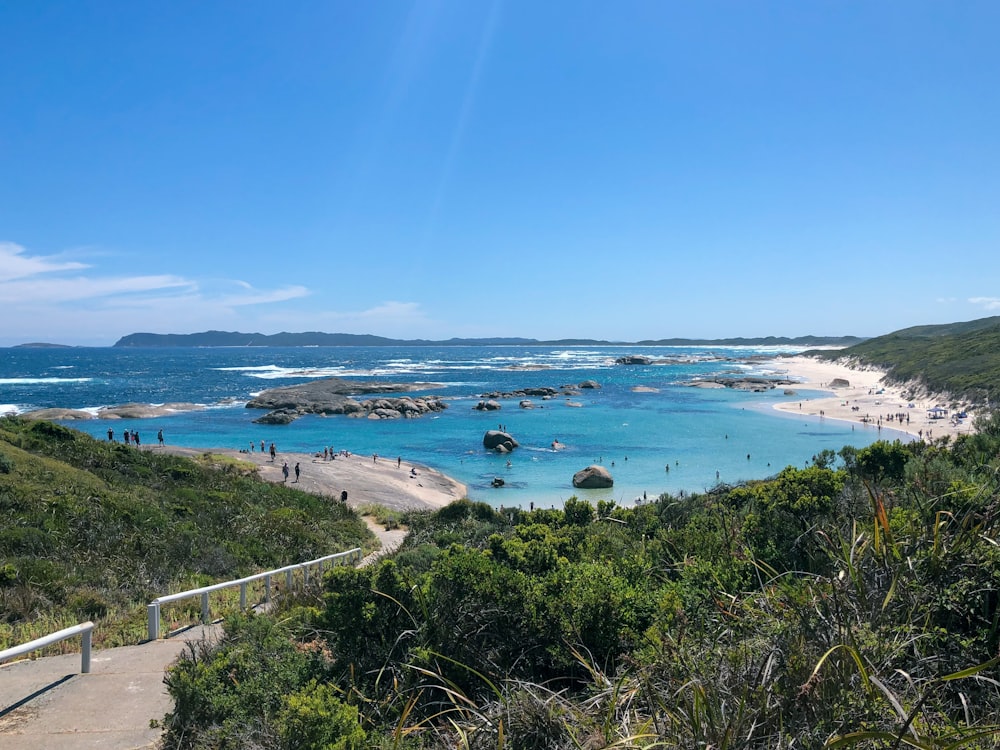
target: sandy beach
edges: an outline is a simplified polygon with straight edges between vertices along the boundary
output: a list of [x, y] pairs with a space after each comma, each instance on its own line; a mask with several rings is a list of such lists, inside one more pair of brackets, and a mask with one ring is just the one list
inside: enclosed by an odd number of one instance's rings
[[[800, 356], [776, 358], [771, 364], [775, 373], [802, 382], [797, 386], [787, 386], [792, 390], [798, 389], [827, 391], [829, 395], [818, 398], [798, 398], [774, 406], [778, 410], [825, 419], [834, 419], [905, 432], [918, 438], [932, 439], [973, 433], [973, 412], [969, 409], [967, 418], [957, 419], [944, 397], [920, 397], [908, 400], [903, 397], [903, 387], [886, 385], [882, 380], [885, 372], [877, 369], [854, 369], [843, 364]], [[836, 378], [845, 381], [850, 385], [836, 387], [831, 385]], [[934, 408], [947, 409], [934, 417], [929, 410]]]
[[[378, 457], [358, 455], [338, 456], [330, 461], [311, 454], [278, 452], [273, 462], [268, 454], [257, 451], [252, 453], [229, 449], [186, 448], [168, 445], [162, 447], [154, 445], [147, 449], [194, 457], [208, 453], [228, 456], [256, 464], [262, 479], [278, 483], [283, 481], [282, 465], [287, 462], [289, 468], [288, 485], [315, 494], [339, 500], [343, 492], [347, 491], [347, 504], [354, 509], [369, 504], [377, 504], [396, 510], [431, 510], [440, 508], [467, 495], [466, 486], [434, 469], [391, 457]], [[297, 481], [295, 473], [296, 463], [301, 470]]]

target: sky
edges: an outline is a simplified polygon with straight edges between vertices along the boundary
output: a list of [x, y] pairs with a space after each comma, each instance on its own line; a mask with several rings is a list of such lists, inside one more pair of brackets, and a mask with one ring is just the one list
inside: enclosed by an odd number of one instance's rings
[[434, 339], [503, 336], [613, 340], [822, 335], [876, 336], [910, 326], [970, 320], [1000, 314], [1000, 4], [991, 1], [763, 1], [428, 0], [416, 2], [296, 1], [0, 0], [0, 347], [30, 342], [107, 346], [128, 333], [323, 331]]

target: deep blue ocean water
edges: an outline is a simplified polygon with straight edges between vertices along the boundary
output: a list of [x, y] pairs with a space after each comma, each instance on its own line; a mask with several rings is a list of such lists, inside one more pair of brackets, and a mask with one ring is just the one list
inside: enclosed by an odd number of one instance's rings
[[[804, 467], [819, 450], [866, 445], [878, 439], [909, 439], [901, 433], [782, 413], [771, 408], [776, 403], [819, 395], [800, 390], [790, 398], [780, 387], [764, 393], [689, 387], [692, 379], [719, 374], [774, 374], [775, 365], [758, 357], [797, 351], [727, 347], [378, 347], [119, 349], [114, 348], [0, 349], [0, 413], [55, 407], [91, 410], [126, 403], [192, 402], [206, 407], [151, 419], [71, 421], [64, 424], [104, 439], [108, 428], [138, 430], [145, 443], [152, 443], [161, 428], [168, 443], [192, 447], [248, 448], [250, 442], [274, 442], [280, 451], [321, 452], [324, 446], [424, 463], [467, 483], [470, 497], [497, 505], [556, 505], [573, 495], [590, 500], [613, 499], [624, 505], [666, 491], [704, 491], [717, 483], [767, 477], [788, 465]], [[285, 426], [256, 425], [252, 420], [264, 413], [244, 408], [247, 400], [261, 390], [328, 376], [395, 382], [434, 382], [423, 394], [444, 397], [450, 407], [443, 412], [409, 420], [377, 420], [307, 416]], [[536, 409], [521, 409], [517, 398], [504, 400], [498, 413], [473, 410], [484, 393], [595, 380], [601, 387], [570, 398], [532, 399]], [[572, 474], [594, 462], [611, 470], [616, 485], [610, 490], [578, 490], [572, 487]], [[484, 450], [482, 435], [502, 424], [522, 445], [508, 458]], [[643, 354], [659, 361], [651, 366], [615, 365], [615, 358], [627, 354]], [[502, 489], [490, 486], [497, 475], [506, 481]], [[564, 451], [551, 450], [554, 439], [566, 445]]]

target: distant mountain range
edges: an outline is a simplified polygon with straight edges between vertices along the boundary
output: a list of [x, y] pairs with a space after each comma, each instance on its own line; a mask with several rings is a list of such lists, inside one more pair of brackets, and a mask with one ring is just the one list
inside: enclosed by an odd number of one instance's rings
[[859, 337], [829, 337], [807, 336], [793, 338], [783, 337], [704, 339], [675, 338], [632, 342], [583, 339], [540, 340], [528, 338], [453, 338], [445, 340], [395, 339], [372, 335], [315, 332], [266, 334], [216, 331], [208, 331], [191, 334], [169, 334], [135, 333], [122, 337], [113, 346], [117, 348], [135, 347], [285, 347], [318, 346], [325, 347], [348, 346], [460, 346], [549, 345], [562, 346], [593, 345], [690, 346], [694, 345], [767, 346], [850, 346], [864, 341]]

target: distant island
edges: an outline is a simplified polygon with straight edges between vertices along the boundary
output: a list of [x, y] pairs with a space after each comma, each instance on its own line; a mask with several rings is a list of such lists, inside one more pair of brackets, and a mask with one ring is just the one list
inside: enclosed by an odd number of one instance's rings
[[38, 342], [32, 342], [18, 345], [12, 348], [75, 348], [70, 345], [52, 343]]
[[542, 340], [512, 337], [482, 338], [453, 338], [445, 340], [397, 339], [371, 335], [314, 332], [265, 334], [217, 331], [208, 331], [191, 334], [169, 334], [135, 333], [124, 336], [114, 344], [114, 348], [215, 347], [304, 347], [385, 346], [587, 346], [591, 345], [614, 346], [689, 346], [710, 345], [723, 346], [801, 346], [816, 347], [827, 346], [848, 347], [864, 341], [861, 337], [849, 336], [835, 337], [803, 336], [794, 338], [780, 337], [708, 339], [673, 338], [632, 342], [585, 339]]

